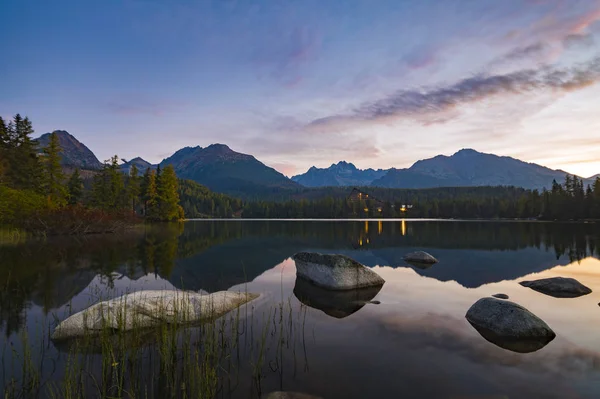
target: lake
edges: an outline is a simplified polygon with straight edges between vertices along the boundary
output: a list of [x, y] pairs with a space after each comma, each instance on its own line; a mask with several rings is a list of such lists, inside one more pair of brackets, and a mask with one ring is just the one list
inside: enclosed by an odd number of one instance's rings
[[[226, 221], [190, 221], [182, 224], [150, 226], [124, 235], [36, 240], [0, 245], [0, 347], [2, 354], [0, 385], [8, 397], [61, 397], [59, 388], [69, 377], [74, 352], [52, 342], [48, 337], [58, 322], [98, 301], [134, 291], [153, 289], [183, 289], [209, 293], [224, 290], [246, 291], [264, 294], [235, 316], [237, 323], [222, 328], [230, 332], [235, 327], [235, 342], [219, 337], [220, 347], [229, 350], [215, 370], [219, 377], [213, 391], [216, 397], [257, 398], [276, 390], [302, 392], [324, 398], [600, 398], [600, 224], [415, 220], [353, 221]], [[468, 308], [480, 298], [502, 292], [544, 320], [558, 336], [546, 346], [532, 353], [516, 353], [484, 339], [464, 318]], [[382, 288], [356, 296], [331, 294], [297, 280], [293, 255], [298, 251], [344, 254], [371, 268], [387, 281]], [[590, 295], [570, 299], [550, 297], [517, 284], [521, 281], [555, 276], [572, 277], [594, 290]], [[101, 396], [93, 383], [111, 373], [103, 368], [101, 356], [95, 355], [78, 364], [80, 368], [89, 367], [89, 378], [78, 383], [86, 386], [86, 397]], [[428, 268], [407, 265], [402, 256], [416, 250], [428, 251], [440, 261]], [[161, 352], [150, 344], [139, 350], [144, 369], [125, 378], [141, 380]], [[144, 391], [147, 397], [183, 397], [156, 377]], [[129, 381], [132, 386], [119, 394], [128, 398], [136, 383]], [[18, 392], [29, 386], [27, 396]], [[113, 360], [111, 366], [117, 368], [120, 361]]]

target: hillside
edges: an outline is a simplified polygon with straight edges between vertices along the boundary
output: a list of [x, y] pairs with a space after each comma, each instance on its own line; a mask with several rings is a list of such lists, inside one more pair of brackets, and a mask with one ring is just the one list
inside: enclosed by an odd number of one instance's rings
[[302, 187], [274, 169], [265, 165], [252, 156], [233, 151], [228, 146], [221, 144], [214, 144], [205, 148], [199, 147], [189, 147], [183, 148], [161, 162], [161, 167], [169, 164], [173, 165], [178, 177], [195, 181], [214, 191], [245, 197], [262, 194], [301, 188]]
[[[61, 150], [62, 165], [64, 166], [90, 170], [100, 169], [102, 166], [101, 162], [100, 162], [91, 150], [66, 131], [62, 130], [52, 132], [57, 134]], [[44, 148], [49, 144], [51, 133], [45, 133], [36, 140], [40, 149]]]
[[563, 183], [567, 171], [555, 170], [532, 163], [524, 162], [514, 158], [483, 153], [470, 149], [463, 149], [450, 156], [439, 155], [435, 157], [416, 162], [409, 169], [392, 169], [384, 176], [372, 182], [373, 186], [393, 188], [419, 188], [465, 186], [513, 186], [534, 189], [550, 188], [553, 180]]

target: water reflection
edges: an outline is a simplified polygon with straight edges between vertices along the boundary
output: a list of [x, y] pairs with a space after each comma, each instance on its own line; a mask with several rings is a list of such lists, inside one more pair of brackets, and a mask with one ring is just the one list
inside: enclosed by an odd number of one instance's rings
[[497, 334], [493, 331], [482, 327], [472, 323], [470, 323], [479, 334], [488, 341], [501, 348], [520, 353], [529, 353], [537, 351], [549, 344], [554, 338], [554, 336], [550, 337], [540, 337], [535, 339], [531, 338], [518, 338], [502, 336]]
[[293, 292], [298, 300], [308, 306], [322, 311], [328, 315], [339, 319], [344, 318], [358, 311], [375, 297], [381, 290], [382, 286], [377, 286], [351, 290], [329, 290], [318, 287], [303, 278], [297, 277]]
[[[255, 312], [254, 339], [266, 333], [268, 358], [259, 381], [265, 393], [277, 390], [308, 391], [322, 397], [394, 397], [399, 392], [408, 398], [502, 395], [514, 398], [594, 398], [600, 390], [600, 341], [595, 326], [600, 319], [600, 261], [588, 257], [598, 255], [600, 233], [596, 225], [539, 223], [419, 222], [409, 220], [374, 222], [198, 222], [150, 227], [126, 235], [23, 243], [0, 248], [0, 321], [5, 336], [0, 337], [0, 343], [15, 342], [23, 326], [35, 332], [35, 321], [56, 314], [61, 320], [69, 310], [78, 311], [104, 295], [116, 295], [131, 290], [158, 288], [182, 288], [212, 292], [229, 288], [267, 293], [265, 303]], [[477, 299], [502, 291], [543, 319], [558, 334], [556, 339], [540, 350], [523, 355], [480, 335], [464, 318], [465, 312]], [[346, 297], [316, 291], [296, 279], [292, 254], [303, 251], [345, 254], [372, 268], [387, 281], [376, 293], [351, 293]], [[557, 276], [574, 277], [594, 290], [593, 294], [567, 301], [541, 295], [516, 283], [523, 278], [532, 279]], [[231, 375], [236, 391], [232, 398], [260, 397], [250, 385], [257, 359], [241, 355], [239, 375]], [[426, 250], [441, 261], [429, 269], [409, 268], [401, 257], [415, 250]], [[63, 377], [59, 359], [47, 357], [42, 363], [46, 374], [57, 381]], [[261, 317], [282, 321], [286, 333], [265, 331]], [[380, 299], [381, 305], [365, 304], [366, 300]], [[257, 344], [254, 354], [263, 353]]]
[[560, 264], [567, 264], [591, 255], [598, 256], [600, 238], [597, 225], [536, 223], [444, 222], [403, 220], [399, 221], [297, 222], [276, 222], [204, 221], [144, 228], [126, 235], [114, 236], [56, 239], [0, 247], [0, 324], [7, 335], [17, 331], [25, 321], [27, 308], [32, 304], [41, 307], [46, 313], [67, 303], [98, 275], [106, 276], [109, 288], [115, 283], [115, 274], [135, 281], [148, 274], [168, 280], [174, 287], [213, 292], [252, 280], [297, 252], [307, 250], [348, 255], [368, 266], [387, 265], [394, 267], [407, 267], [402, 258], [407, 252], [423, 249], [429, 251], [441, 261], [437, 266], [427, 269], [413, 268], [420, 275], [443, 281], [455, 281], [465, 287], [472, 288], [545, 270]]

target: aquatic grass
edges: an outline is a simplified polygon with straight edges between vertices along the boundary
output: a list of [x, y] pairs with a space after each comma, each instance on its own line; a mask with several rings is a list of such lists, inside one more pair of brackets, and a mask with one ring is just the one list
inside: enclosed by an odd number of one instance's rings
[[[41, 344], [51, 346], [47, 336], [58, 321], [58, 315], [50, 313], [34, 340], [22, 333], [19, 340], [25, 348], [12, 356], [13, 368], [19, 365], [22, 373], [11, 382], [4, 384], [4, 398], [8, 399], [40, 396], [52, 398], [213, 398], [246, 386], [243, 378], [250, 378], [249, 383], [256, 395], [261, 396], [263, 389], [263, 381], [268, 373], [277, 372], [282, 379], [284, 352], [292, 347], [291, 357], [296, 361], [294, 336], [303, 337], [304, 333], [292, 331], [302, 326], [298, 323], [300, 316], [294, 317], [293, 305], [289, 297], [286, 302], [271, 304], [258, 313], [252, 301], [224, 314], [207, 314], [198, 325], [189, 323], [190, 312], [177, 306], [169, 308], [167, 303], [160, 307], [156, 316], [161, 320], [169, 320], [169, 316], [177, 322], [164, 322], [155, 327], [142, 328], [143, 321], [125, 312], [117, 313], [117, 329], [108, 328], [107, 320], [103, 318], [103, 327], [99, 331], [87, 330], [81, 337], [63, 342], [53, 342], [59, 350], [59, 360], [54, 359], [60, 366], [56, 377], [41, 376], [32, 355]], [[91, 292], [90, 304], [110, 298], [110, 293]], [[128, 324], [133, 326], [132, 331], [124, 331]], [[75, 310], [71, 307], [65, 311], [70, 314]], [[41, 354], [41, 363], [46, 355]], [[124, 295], [121, 300], [128, 301]]]

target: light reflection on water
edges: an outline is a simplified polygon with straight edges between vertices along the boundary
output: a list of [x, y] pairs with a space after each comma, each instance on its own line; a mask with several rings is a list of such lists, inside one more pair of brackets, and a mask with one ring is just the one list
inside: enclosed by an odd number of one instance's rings
[[[434, 397], [593, 398], [600, 396], [600, 272], [597, 250], [600, 242], [596, 226], [505, 223], [507, 224], [397, 221], [390, 222], [366, 221], [337, 223], [313, 222], [194, 222], [162, 232], [146, 231], [143, 236], [98, 243], [49, 245], [37, 244], [0, 250], [9, 263], [0, 264], [0, 276], [10, 276], [8, 287], [18, 294], [10, 296], [5, 290], [0, 303], [3, 333], [13, 342], [25, 324], [32, 331], [47, 314], [63, 320], [69, 313], [86, 308], [90, 303], [136, 290], [188, 288], [209, 293], [224, 289], [266, 293], [265, 300], [255, 307], [259, 313], [282, 302], [291, 304], [295, 319], [306, 309], [306, 366], [297, 368], [288, 357], [280, 367], [287, 372], [267, 374], [264, 384], [265, 391], [281, 389], [306, 392], [329, 398], [399, 397], [420, 398]], [[304, 250], [346, 254], [371, 267], [387, 281], [373, 299], [382, 302], [351, 309], [342, 318], [334, 317], [317, 308], [303, 308], [293, 292], [297, 281], [292, 254]], [[521, 354], [502, 349], [485, 340], [464, 318], [467, 309], [481, 297], [503, 292], [544, 320], [557, 333], [557, 338], [535, 353]], [[555, 299], [519, 285], [519, 281], [556, 276], [576, 278], [594, 291], [589, 295], [572, 299]], [[427, 270], [410, 267], [402, 261], [403, 254], [423, 248], [441, 261]], [[247, 397], [249, 390], [239, 389], [231, 397]], [[0, 338], [3, 347], [8, 338]], [[60, 370], [52, 375], [59, 379]]]

